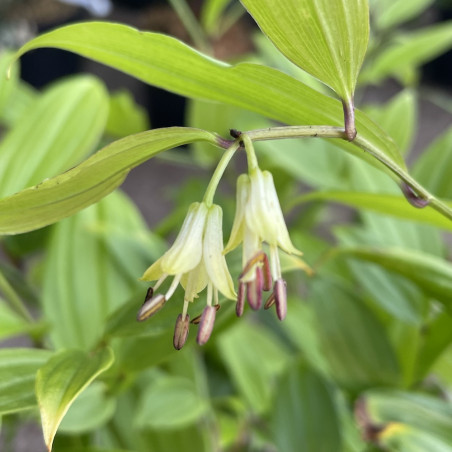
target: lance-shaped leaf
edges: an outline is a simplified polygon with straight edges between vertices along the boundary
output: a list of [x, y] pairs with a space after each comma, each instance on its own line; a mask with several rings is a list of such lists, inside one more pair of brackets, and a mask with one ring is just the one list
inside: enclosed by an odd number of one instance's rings
[[393, 248], [384, 249], [371, 247], [345, 247], [338, 250], [341, 255], [349, 256], [368, 261], [373, 262], [389, 270], [399, 274], [407, 278], [416, 284], [427, 294], [435, 298], [444, 304], [447, 308], [452, 309], [452, 264], [442, 259], [426, 253], [409, 249]]
[[104, 129], [108, 112], [108, 99], [106, 91], [101, 82], [92, 76], [77, 76], [53, 85], [34, 102], [23, 116], [6, 135], [0, 146], [0, 196], [10, 195], [26, 187], [37, 184], [45, 178], [54, 176], [78, 163], [89, 153], [93, 151]]
[[[91, 22], [63, 27], [37, 37], [26, 44], [14, 55], [16, 59], [28, 51], [42, 47], [53, 47], [71, 51], [113, 67], [145, 82], [187, 97], [217, 101], [236, 105], [288, 124], [329, 124], [339, 126], [343, 124], [343, 108], [339, 101], [318, 92], [300, 82], [278, 71], [261, 65], [244, 63], [232, 66], [205, 56], [177, 40], [171, 37], [155, 33], [141, 32], [133, 28], [118, 24]], [[356, 112], [356, 126], [363, 140], [379, 151], [373, 156], [382, 161], [386, 158], [393, 164], [403, 170], [405, 165], [395, 145], [380, 128], [361, 112]], [[343, 142], [342, 146], [355, 155], [372, 160], [351, 144]]]
[[[16, 59], [29, 50], [41, 47], [53, 47], [68, 50], [111, 66], [146, 82], [188, 97], [224, 102], [254, 111], [287, 124], [327, 124], [340, 127], [343, 123], [343, 107], [339, 101], [315, 91], [302, 83], [276, 70], [257, 64], [241, 64], [230, 66], [203, 55], [174, 38], [154, 33], [144, 33], [127, 26], [116, 24], [91, 22], [67, 26], [37, 37], [23, 46], [15, 55]], [[392, 139], [362, 112], [356, 110], [356, 127], [359, 133], [352, 144], [342, 139], [336, 143], [349, 152], [382, 169], [387, 170], [413, 187], [423, 199], [428, 199], [431, 206], [452, 219], [452, 210], [433, 197], [408, 174], [402, 157]], [[104, 192], [108, 189], [100, 186], [98, 192]], [[97, 200], [103, 195], [97, 193]], [[117, 180], [114, 184], [119, 185], [121, 181]]]
[[[430, 207], [423, 209], [416, 208], [409, 204], [404, 197], [390, 194], [380, 194], [364, 192], [356, 192], [352, 191], [348, 192], [338, 191], [323, 191], [321, 192], [311, 192], [306, 195], [302, 195], [294, 199], [292, 206], [311, 201], [330, 201], [340, 203], [361, 210], [367, 210], [377, 212], [396, 217], [432, 225], [443, 229], [452, 231], [452, 222]], [[451, 208], [452, 208], [452, 201], [443, 201]]]
[[49, 359], [52, 354], [48, 351], [36, 349], [14, 348], [5, 348], [0, 351], [0, 414], [11, 413], [36, 406], [36, 398], [34, 390], [36, 373], [39, 368]]
[[50, 452], [53, 440], [59, 425], [65, 414], [78, 395], [101, 373], [110, 367], [114, 360], [112, 350], [104, 349], [92, 357], [80, 350], [65, 350], [52, 357], [44, 366], [39, 369], [36, 380], [36, 393], [40, 409], [44, 440]]
[[198, 140], [215, 143], [215, 135], [202, 130], [185, 128], [167, 128], [153, 130], [130, 136], [110, 144], [76, 167], [54, 178], [47, 180], [36, 186], [22, 191], [16, 194], [0, 200], [0, 234], [15, 234], [30, 231], [50, 224], [69, 216], [86, 207], [100, 200], [121, 184], [129, 171], [136, 166], [158, 153], [171, 148]]
[[359, 71], [362, 64], [367, 47], [369, 32], [369, 16], [367, 0], [241, 0], [244, 5], [254, 18], [264, 33], [268, 36], [284, 55], [300, 67], [329, 86], [343, 99], [348, 102], [352, 99]]
[[299, 363], [295, 366], [291, 367], [279, 382], [271, 417], [270, 424], [272, 432], [272, 438], [281, 451], [290, 452], [297, 452], [301, 450], [310, 451], [335, 452], [342, 450], [339, 417], [335, 405], [333, 388], [319, 375], [305, 365]]
[[[384, 427], [379, 436], [386, 441], [395, 434], [402, 434], [409, 433], [411, 428], [432, 436], [436, 439], [450, 445], [452, 441], [452, 409], [449, 402], [428, 395], [388, 390], [373, 390], [364, 395], [364, 406], [370, 421], [375, 425]], [[429, 449], [415, 448], [410, 450], [442, 450], [450, 450], [437, 448]], [[408, 450], [407, 447], [395, 450]]]

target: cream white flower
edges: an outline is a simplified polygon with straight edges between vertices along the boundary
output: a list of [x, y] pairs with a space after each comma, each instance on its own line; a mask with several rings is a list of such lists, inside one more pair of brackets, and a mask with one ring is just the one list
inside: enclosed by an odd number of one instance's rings
[[[254, 168], [250, 173], [239, 176], [237, 183], [237, 206], [230, 238], [224, 252], [228, 253], [234, 249], [241, 243], [243, 244], [243, 270], [239, 278], [239, 292], [237, 306], [237, 315], [242, 316], [245, 296], [253, 309], [259, 309], [262, 303], [262, 290], [271, 290], [272, 285], [271, 280], [275, 281], [272, 294], [266, 304], [266, 309], [276, 302], [278, 317], [282, 320], [286, 314], [286, 286], [281, 274], [281, 268], [278, 247], [288, 254], [303, 255], [292, 244], [285, 222], [277, 195], [272, 176], [270, 172]], [[269, 245], [270, 260], [262, 249], [263, 241]]]
[[[156, 313], [173, 294], [180, 283], [185, 290], [183, 312], [178, 318], [175, 329], [174, 342], [175, 348], [180, 349], [185, 342], [188, 332], [188, 306], [207, 286], [207, 307], [218, 306], [218, 292], [222, 293], [226, 298], [236, 299], [233, 282], [228, 269], [223, 251], [222, 210], [218, 205], [208, 205], [203, 202], [191, 204], [181, 229], [174, 243], [166, 253], [145, 271], [142, 279], [148, 281], [157, 281], [152, 291], [147, 296], [144, 304], [140, 310], [137, 317], [139, 321], [145, 320]], [[213, 315], [209, 315], [203, 327], [202, 318], [199, 327], [203, 339], [198, 341], [204, 344], [207, 340], [205, 332], [213, 326], [212, 320]], [[168, 277], [174, 277], [165, 295], [154, 293]]]

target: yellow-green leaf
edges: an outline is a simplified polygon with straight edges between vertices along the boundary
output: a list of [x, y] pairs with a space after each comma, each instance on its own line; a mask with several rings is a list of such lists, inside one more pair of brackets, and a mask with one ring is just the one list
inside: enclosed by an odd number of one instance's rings
[[55, 355], [38, 371], [36, 381], [36, 393], [40, 409], [44, 439], [49, 451], [51, 451], [53, 440], [59, 425], [65, 414], [78, 395], [101, 373], [108, 369], [114, 361], [112, 350], [104, 349], [93, 356], [79, 350], [65, 350]]
[[215, 135], [198, 129], [176, 128], [157, 129], [126, 137], [105, 147], [76, 167], [54, 178], [47, 180], [36, 186], [22, 191], [16, 194], [0, 200], [0, 234], [15, 234], [30, 231], [53, 223], [67, 217], [100, 200], [121, 184], [130, 170], [160, 152], [184, 144], [199, 140], [209, 141], [215, 144]]
[[46, 178], [54, 176], [78, 163], [94, 150], [104, 129], [108, 112], [108, 97], [104, 86], [99, 80], [91, 76], [77, 76], [54, 84], [33, 102], [29, 109], [5, 136], [0, 146], [0, 196], [10, 195], [24, 188], [38, 183]]
[[362, 64], [367, 47], [369, 32], [369, 14], [367, 0], [241, 0], [244, 5], [254, 18], [262, 30], [273, 42], [283, 54], [297, 65], [329, 86], [344, 100], [348, 102], [352, 99], [359, 71]]

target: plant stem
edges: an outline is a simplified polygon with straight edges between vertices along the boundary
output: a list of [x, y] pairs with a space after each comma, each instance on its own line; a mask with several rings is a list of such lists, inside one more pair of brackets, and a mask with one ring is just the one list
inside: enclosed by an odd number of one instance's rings
[[246, 156], [247, 154], [248, 170], [250, 172], [254, 171], [253, 170], [258, 168], [258, 163], [254, 148], [251, 137], [246, 133], [242, 133], [240, 137], [243, 141], [245, 146]]
[[[415, 203], [409, 199], [407, 200], [416, 207], [424, 207], [429, 205], [436, 210], [448, 218], [452, 220], [452, 209], [431, 194], [421, 185], [401, 168], [396, 165], [376, 146], [364, 138], [358, 133], [354, 138], [352, 143], [373, 157], [389, 170], [391, 174], [397, 176], [397, 180], [401, 180], [412, 189], [414, 195], [419, 200]], [[247, 140], [258, 141], [293, 138], [317, 137], [322, 138], [338, 138], [349, 141], [350, 137], [342, 127], [338, 127], [323, 125], [308, 125], [306, 126], [292, 126], [274, 127], [263, 129], [259, 129], [243, 132], [238, 132], [237, 139], [241, 140], [246, 144]], [[217, 145], [228, 149], [233, 141], [222, 139], [217, 139]], [[248, 150], [246, 155], [250, 156]]]
[[274, 127], [243, 132], [243, 135], [248, 136], [251, 140], [256, 141], [290, 138], [318, 137], [325, 138], [341, 138], [346, 140], [347, 138], [343, 127], [338, 127], [322, 125], [318, 126], [314, 125], [308, 125], [306, 126], [292, 126]]
[[0, 271], [0, 289], [4, 295], [9, 301], [11, 305], [15, 310], [19, 314], [28, 322], [32, 323], [33, 319], [24, 305], [21, 299], [5, 277]]
[[185, 0], [169, 0], [169, 2], [183, 24], [188, 33], [193, 41], [194, 45], [200, 50], [210, 55], [211, 51], [208, 39], [201, 27], [193, 12], [186, 2]]
[[213, 200], [216, 190], [221, 179], [227, 166], [235, 153], [240, 146], [240, 142], [238, 140], [233, 142], [228, 148], [221, 158], [217, 166], [207, 187], [203, 200], [209, 207], [213, 204]]

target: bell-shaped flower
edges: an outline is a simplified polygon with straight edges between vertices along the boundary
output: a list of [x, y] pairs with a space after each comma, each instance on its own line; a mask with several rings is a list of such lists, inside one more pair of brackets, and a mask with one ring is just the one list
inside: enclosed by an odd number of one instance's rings
[[[286, 285], [284, 280], [282, 279], [278, 248], [289, 254], [302, 255], [300, 251], [295, 248], [291, 241], [285, 222], [276, 191], [271, 173], [255, 168], [248, 174], [240, 175], [237, 182], [237, 203], [235, 216], [229, 241], [224, 251], [228, 253], [242, 243], [243, 249], [243, 270], [239, 278], [238, 298], [236, 311], [239, 316], [243, 313], [245, 297], [253, 309], [259, 309], [262, 303], [262, 291], [270, 291], [274, 280], [273, 291], [266, 305], [266, 309], [276, 302], [277, 315], [282, 321], [286, 314]], [[263, 241], [269, 245], [269, 259], [263, 249]]]
[[[223, 251], [222, 210], [218, 205], [208, 205], [204, 202], [191, 204], [181, 229], [174, 243], [167, 252], [145, 271], [142, 279], [148, 281], [158, 281], [152, 289], [148, 291], [144, 303], [137, 316], [137, 321], [143, 321], [156, 313], [171, 297], [180, 283], [185, 291], [183, 310], [176, 322], [174, 337], [174, 347], [179, 350], [185, 343], [188, 333], [188, 306], [207, 286], [207, 308], [214, 307], [214, 312], [219, 307], [218, 300], [218, 292], [222, 293], [226, 298], [236, 299], [233, 282], [227, 266]], [[191, 322], [199, 324], [198, 343], [204, 344], [210, 336], [215, 316], [211, 314], [212, 310], [208, 309], [210, 314], [204, 316], [199, 323], [197, 318]], [[168, 277], [174, 277], [165, 295], [155, 292]]]

